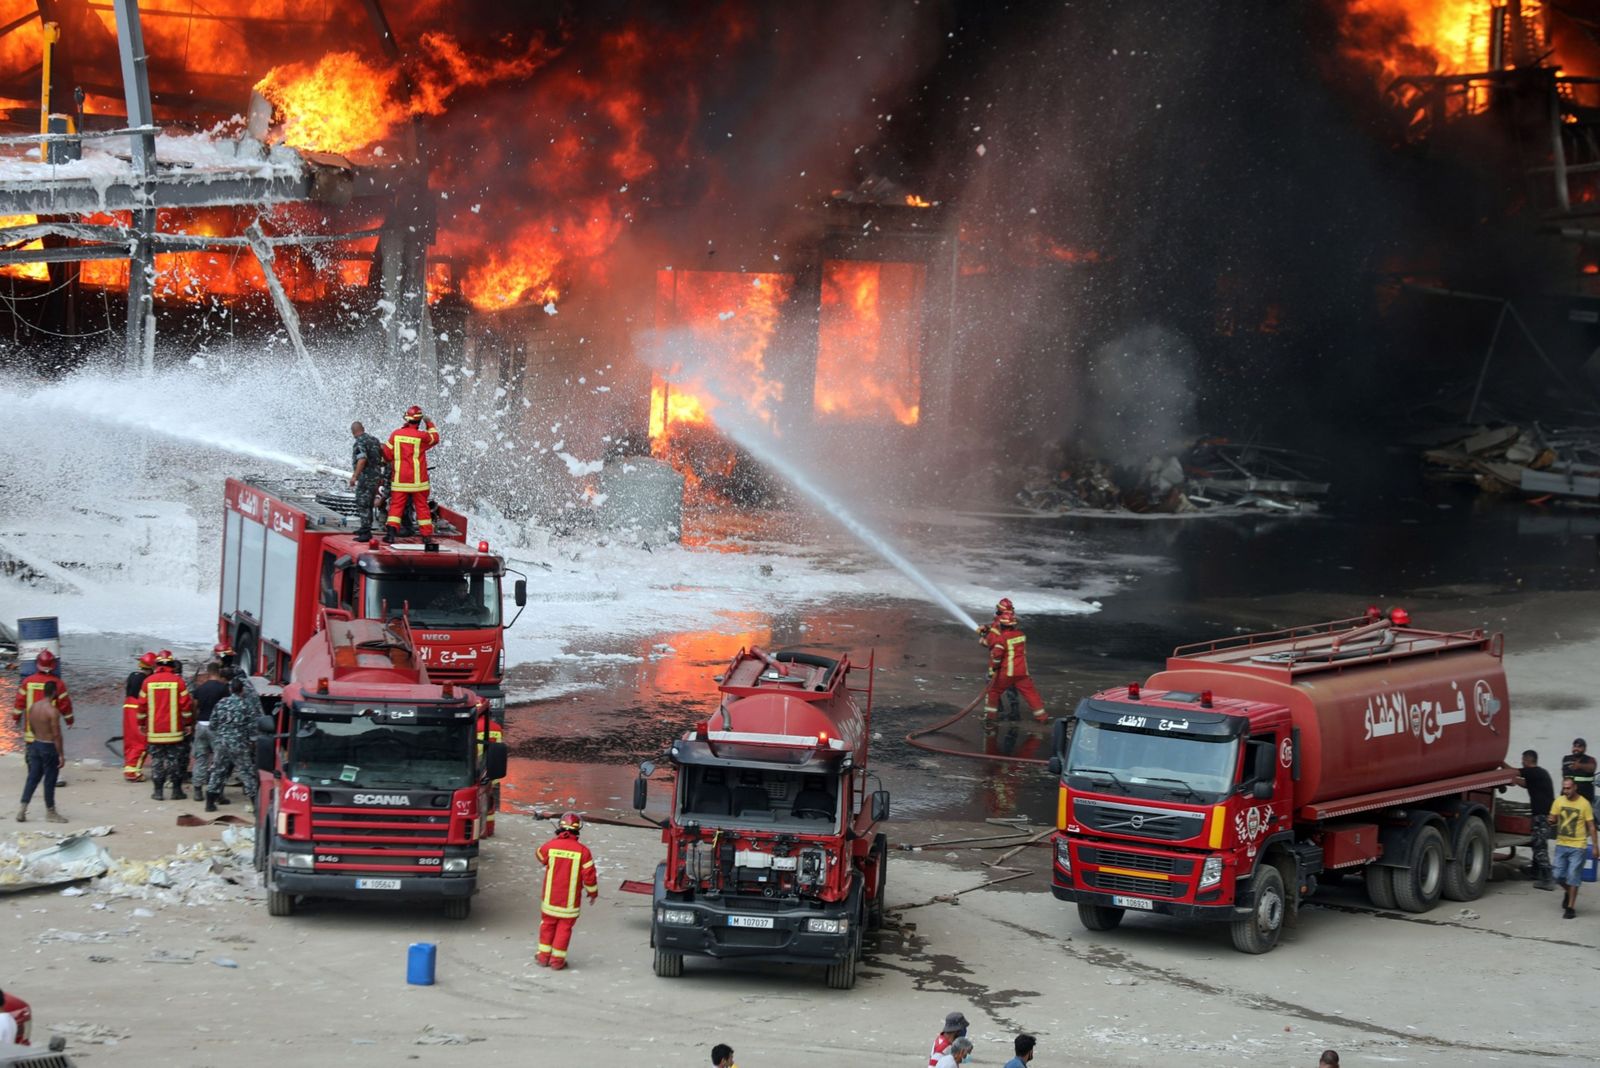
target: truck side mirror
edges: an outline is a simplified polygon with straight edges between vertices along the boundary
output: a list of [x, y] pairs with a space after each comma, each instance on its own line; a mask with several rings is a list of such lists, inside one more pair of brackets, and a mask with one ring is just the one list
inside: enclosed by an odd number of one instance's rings
[[513, 596], [514, 604], [520, 608], [525, 606], [527, 601], [527, 585], [526, 580], [520, 579], [515, 582], [513, 589]]
[[643, 776], [636, 778], [633, 787], [633, 808], [641, 813], [646, 806], [648, 795], [648, 782]]
[[642, 777], [647, 778], [651, 777], [656, 769], [656, 766], [653, 761], [647, 760], [641, 763], [639, 769], [639, 773]]
[[262, 715], [257, 717], [256, 728], [258, 735], [271, 735], [275, 733], [277, 728], [275, 720], [271, 717], [266, 715]]
[[494, 781], [504, 779], [507, 774], [508, 750], [504, 743], [498, 742], [490, 742], [485, 746], [484, 759], [486, 774], [489, 780]]
[[1266, 783], [1270, 786], [1275, 778], [1275, 763], [1276, 751], [1274, 745], [1263, 743], [1252, 743], [1255, 745], [1254, 778], [1257, 783]]
[[263, 772], [273, 772], [276, 768], [276, 753], [275, 738], [270, 732], [257, 736], [255, 743], [255, 761], [257, 770]]
[[1257, 800], [1266, 800], [1272, 798], [1274, 793], [1274, 784], [1270, 778], [1263, 780], [1257, 780], [1252, 787], [1252, 797]]
[[873, 792], [871, 802], [871, 814], [874, 822], [888, 821], [890, 814], [890, 795], [888, 791], [882, 789]]
[[1065, 718], [1057, 718], [1052, 725], [1051, 753], [1063, 756], [1066, 743], [1067, 727], [1067, 722]]
[[1055, 777], [1059, 778], [1064, 770], [1062, 758], [1058, 755], [1052, 755], [1047, 762], [1047, 767], [1050, 774]]

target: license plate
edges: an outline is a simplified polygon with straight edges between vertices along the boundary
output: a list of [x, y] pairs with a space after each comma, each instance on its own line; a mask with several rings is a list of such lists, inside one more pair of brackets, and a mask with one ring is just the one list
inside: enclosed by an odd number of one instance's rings
[[728, 917], [728, 926], [735, 927], [765, 929], [770, 929], [774, 927], [774, 921], [771, 917], [741, 916], [736, 915]]
[[356, 883], [356, 888], [366, 890], [401, 890], [401, 880], [397, 879], [377, 878], [357, 878]]
[[1147, 910], [1153, 910], [1153, 901], [1144, 898], [1121, 896], [1113, 896], [1113, 905], [1117, 907]]

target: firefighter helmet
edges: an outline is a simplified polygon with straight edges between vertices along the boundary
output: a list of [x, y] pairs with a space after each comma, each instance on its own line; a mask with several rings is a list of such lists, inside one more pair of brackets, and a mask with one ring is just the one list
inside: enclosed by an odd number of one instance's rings
[[1405, 608], [1396, 607], [1390, 611], [1390, 619], [1393, 624], [1397, 626], [1410, 626], [1411, 620], [1408, 612]]
[[236, 653], [227, 642], [218, 642], [212, 647], [212, 652], [215, 657], [220, 658], [232, 657]]
[[406, 411], [404, 416], [405, 422], [419, 422], [423, 417], [423, 411], [419, 405], [412, 405]]
[[997, 604], [995, 608], [996, 615], [1010, 615], [1014, 613], [1014, 605], [1010, 598], [1006, 597], [1001, 599]]
[[145, 652], [137, 659], [140, 667], [148, 670], [154, 668], [157, 663], [157, 655], [153, 652]]
[[159, 666], [174, 666], [176, 662], [173, 653], [169, 650], [161, 650], [156, 657], [156, 664]]
[[575, 835], [581, 833], [582, 820], [576, 812], [566, 812], [559, 818], [558, 831], [571, 833]]
[[35, 658], [36, 667], [38, 670], [47, 672], [53, 669], [56, 663], [56, 656], [50, 650], [46, 649], [40, 651]]

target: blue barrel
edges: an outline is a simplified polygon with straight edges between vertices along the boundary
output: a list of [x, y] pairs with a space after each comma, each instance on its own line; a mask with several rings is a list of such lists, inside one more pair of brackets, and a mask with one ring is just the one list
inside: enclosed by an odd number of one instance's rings
[[407, 970], [407, 983], [414, 985], [434, 985], [435, 975], [437, 948], [435, 943], [414, 943], [409, 946]]
[[18, 656], [20, 671], [24, 677], [35, 672], [35, 660], [40, 652], [47, 650], [57, 657], [59, 670], [60, 645], [58, 617], [21, 617], [17, 622]]
[[1591, 847], [1585, 849], [1584, 858], [1580, 871], [1582, 881], [1589, 882], [1596, 882], [1600, 877], [1600, 861]]

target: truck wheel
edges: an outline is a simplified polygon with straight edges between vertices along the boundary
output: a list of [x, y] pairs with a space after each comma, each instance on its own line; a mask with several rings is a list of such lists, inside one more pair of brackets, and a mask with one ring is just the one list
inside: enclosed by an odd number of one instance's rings
[[869, 930], [879, 930], [883, 925], [886, 911], [885, 904], [887, 857], [887, 841], [885, 835], [880, 834], [875, 837], [871, 855], [875, 858], [875, 867], [876, 875], [874, 896], [868, 907], [867, 923]]
[[1376, 907], [1386, 910], [1393, 910], [1397, 908], [1394, 887], [1395, 869], [1370, 863], [1365, 869], [1365, 884], [1368, 897]]
[[827, 966], [826, 977], [827, 984], [830, 989], [847, 990], [854, 988], [857, 972], [857, 954], [851, 946], [840, 960]]
[[472, 897], [447, 898], [444, 902], [444, 915], [447, 920], [465, 920], [470, 916], [472, 905]]
[[1255, 880], [1255, 906], [1250, 916], [1233, 921], [1231, 925], [1232, 940], [1236, 949], [1248, 954], [1263, 954], [1275, 947], [1281, 934], [1285, 917], [1287, 901], [1282, 876], [1276, 867], [1264, 864], [1258, 870]]
[[1401, 910], [1412, 913], [1424, 913], [1435, 907], [1441, 897], [1447, 864], [1443, 836], [1438, 827], [1430, 825], [1420, 830], [1413, 846], [1411, 863], [1408, 867], [1394, 870], [1394, 892], [1396, 903]]
[[1457, 834], [1453, 859], [1448, 862], [1444, 872], [1443, 897], [1455, 901], [1473, 901], [1481, 896], [1488, 882], [1492, 854], [1491, 837], [1487, 826], [1480, 817], [1473, 816], [1464, 821]]
[[1118, 927], [1123, 919], [1125, 909], [1084, 903], [1080, 902], [1077, 907], [1080, 921], [1085, 928], [1092, 931], [1109, 931]]
[[269, 890], [267, 902], [269, 915], [276, 917], [285, 917], [293, 915], [295, 910], [295, 898], [294, 894], [273, 890]]
[[657, 948], [654, 955], [654, 974], [659, 977], [668, 978], [682, 977], [684, 960], [682, 953], [674, 953], [663, 949]]
[[257, 645], [254, 633], [247, 628], [242, 628], [234, 639], [236, 652], [236, 665], [249, 676], [256, 676]]

